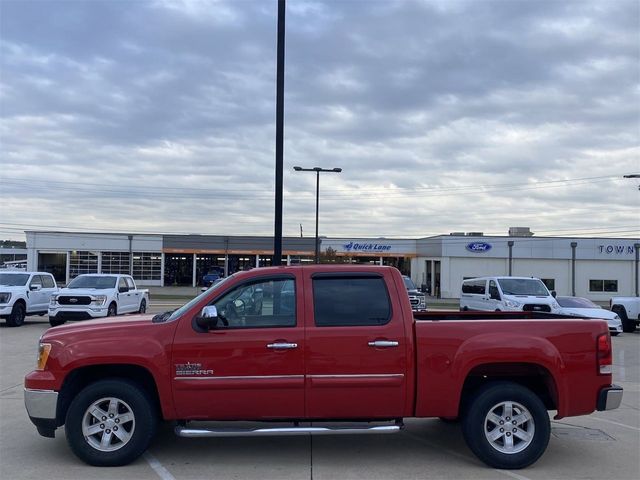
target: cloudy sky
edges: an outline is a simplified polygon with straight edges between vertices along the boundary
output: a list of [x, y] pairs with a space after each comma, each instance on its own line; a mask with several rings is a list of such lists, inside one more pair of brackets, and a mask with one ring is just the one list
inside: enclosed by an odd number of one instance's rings
[[[321, 175], [320, 233], [328, 236], [419, 237], [463, 230], [506, 235], [509, 226], [529, 226], [538, 235], [640, 237], [640, 181], [621, 177], [640, 172], [640, 4], [637, 0], [579, 1], [524, 0], [480, 1], [288, 1], [286, 23], [284, 235], [314, 235], [315, 174], [294, 172], [292, 166], [342, 168], [343, 173]], [[0, 0], [0, 238], [21, 238], [24, 229], [272, 235], [274, 219], [276, 0], [245, 1], [113, 0], [60, 1]]]

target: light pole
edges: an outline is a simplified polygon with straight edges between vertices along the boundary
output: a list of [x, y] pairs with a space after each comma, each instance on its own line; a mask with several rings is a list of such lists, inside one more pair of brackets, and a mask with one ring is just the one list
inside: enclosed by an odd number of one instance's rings
[[316, 202], [315, 243], [315, 262], [316, 264], [320, 263], [319, 244], [319, 233], [318, 229], [319, 213], [319, 176], [321, 172], [335, 173], [339, 173], [343, 170], [341, 168], [325, 169], [319, 167], [307, 168], [303, 168], [299, 166], [294, 166], [294, 171], [309, 171], [316, 172]]

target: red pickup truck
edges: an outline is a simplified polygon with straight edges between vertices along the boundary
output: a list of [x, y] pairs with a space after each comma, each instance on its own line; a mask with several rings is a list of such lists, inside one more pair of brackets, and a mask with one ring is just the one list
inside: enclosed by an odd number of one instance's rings
[[[400, 430], [404, 417], [460, 418], [467, 445], [484, 462], [496, 468], [523, 468], [535, 462], [545, 450], [550, 436], [549, 410], [556, 410], [555, 419], [619, 407], [623, 389], [612, 384], [612, 347], [606, 322], [562, 317], [531, 312], [432, 312], [413, 314], [401, 273], [394, 268], [343, 265], [259, 268], [231, 276], [177, 310], [164, 314], [100, 320], [50, 328], [40, 340], [37, 368], [25, 377], [25, 402], [29, 416], [42, 436], [53, 437], [56, 428], [64, 424], [69, 445], [76, 455], [91, 465], [123, 465], [135, 459], [146, 450], [160, 420], [176, 421], [176, 434], [185, 437], [265, 435], [388, 433]], [[272, 421], [266, 428], [214, 429], [197, 425], [196, 421]], [[331, 420], [330, 426], [317, 425]]]

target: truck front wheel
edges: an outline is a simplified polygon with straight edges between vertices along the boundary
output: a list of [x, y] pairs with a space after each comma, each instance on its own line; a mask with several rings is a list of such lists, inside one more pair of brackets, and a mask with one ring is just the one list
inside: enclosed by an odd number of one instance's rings
[[18, 327], [23, 325], [25, 319], [26, 313], [26, 307], [22, 301], [16, 301], [7, 320], [7, 325], [11, 327]]
[[630, 333], [634, 332], [636, 328], [635, 322], [628, 318], [626, 311], [624, 307], [619, 305], [612, 306], [612, 311], [617, 314], [620, 318], [622, 323], [623, 332]]
[[108, 379], [96, 382], [83, 389], [72, 402], [66, 415], [65, 430], [68, 444], [74, 453], [87, 464], [98, 466], [119, 466], [127, 464], [139, 457], [148, 447], [155, 433], [157, 422], [155, 409], [146, 392], [133, 382], [117, 379]]
[[462, 426], [465, 441], [476, 456], [491, 467], [502, 469], [520, 469], [532, 464], [545, 452], [550, 436], [550, 422], [545, 406], [535, 393], [519, 384], [508, 382], [494, 382], [480, 389], [476, 394], [464, 416]]
[[117, 308], [116, 304], [112, 302], [108, 307], [107, 316], [116, 316], [117, 314]]

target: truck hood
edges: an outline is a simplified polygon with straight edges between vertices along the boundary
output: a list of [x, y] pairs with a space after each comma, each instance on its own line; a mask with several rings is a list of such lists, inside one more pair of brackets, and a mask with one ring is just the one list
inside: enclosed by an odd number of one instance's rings
[[93, 334], [99, 331], [101, 335], [107, 336], [112, 332], [116, 332], [122, 330], [129, 330], [152, 325], [151, 320], [154, 314], [137, 314], [139, 315], [116, 316], [78, 322], [68, 323], [48, 329], [43, 336], [43, 340], [89, 333]]
[[23, 292], [27, 290], [27, 286], [4, 286], [0, 285], [0, 292], [4, 293]]
[[559, 313], [562, 314], [573, 315], [577, 315], [590, 318], [598, 319], [613, 320], [617, 315], [616, 313], [608, 310], [603, 309], [591, 308], [575, 308], [561, 307]]
[[71, 289], [67, 288], [63, 288], [59, 290], [58, 294], [64, 295], [81, 296], [103, 295], [107, 295], [115, 289], [111, 289], [113, 288], [105, 289], [85, 288]]

